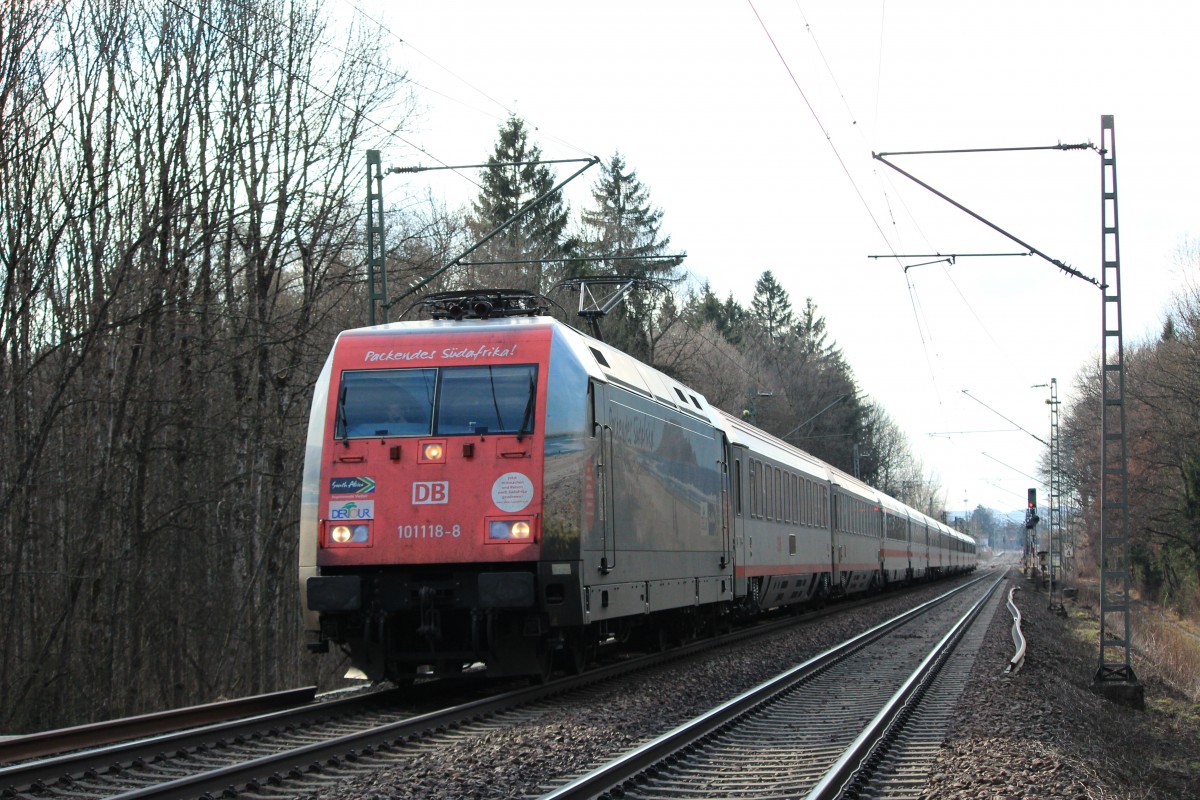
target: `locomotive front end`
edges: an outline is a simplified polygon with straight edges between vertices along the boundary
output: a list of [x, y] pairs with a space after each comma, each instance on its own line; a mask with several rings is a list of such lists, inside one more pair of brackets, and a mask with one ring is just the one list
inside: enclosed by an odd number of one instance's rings
[[526, 674], [544, 670], [548, 622], [538, 572], [543, 550], [543, 490], [545, 415], [552, 328], [535, 320], [410, 323], [348, 331], [340, 336], [322, 378], [323, 408], [314, 408], [312, 427], [306, 471], [306, 517], [302, 524], [302, 581], [309, 628], [318, 634], [317, 650], [333, 643], [347, 650], [353, 663], [373, 679], [409, 680], [416, 674], [451, 674], [474, 662], [485, 662], [490, 674]]

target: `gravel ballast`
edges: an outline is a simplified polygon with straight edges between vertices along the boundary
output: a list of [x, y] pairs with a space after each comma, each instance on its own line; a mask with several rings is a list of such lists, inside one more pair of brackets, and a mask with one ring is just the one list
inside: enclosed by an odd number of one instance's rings
[[[1200, 798], [1200, 713], [1156, 681], [1147, 667], [1135, 666], [1146, 685], [1147, 710], [1139, 713], [1111, 703], [1089, 691], [1096, 660], [1095, 643], [1072, 635], [1071, 629], [1087, 622], [1085, 611], [1070, 607], [1070, 620], [1049, 612], [1045, 596], [1037, 596], [1014, 571], [1012, 583], [1024, 587], [1017, 595], [1029, 648], [1025, 666], [1015, 677], [1003, 674], [1013, 650], [1010, 616], [1002, 603], [990, 622], [986, 640], [973, 668], [972, 679], [959, 702], [957, 720], [931, 772], [925, 798]], [[394, 766], [346, 780], [321, 792], [322, 800], [380, 800], [384, 798], [497, 798], [536, 797], [559, 784], [761, 682], [848, 637], [948, 588], [944, 583], [921, 590], [919, 598], [897, 598], [803, 626], [787, 634], [720, 651], [701, 661], [692, 660], [623, 682], [621, 696], [575, 696], [552, 709], [501, 726], [448, 733], [449, 745], [400, 753]]]
[[1090, 691], [1099, 660], [1095, 610], [1066, 602], [1066, 619], [1051, 611], [1047, 596], [1014, 572], [1015, 602], [1021, 612], [1028, 649], [1024, 667], [1014, 676], [1003, 671], [1014, 650], [1010, 634], [1012, 617], [1004, 607], [994, 616], [984, 645], [977, 657], [971, 680], [960, 699], [957, 720], [930, 775], [925, 797], [1004, 799], [1058, 798], [1167, 799], [1200, 798], [1200, 708], [1157, 679], [1153, 664], [1135, 658], [1134, 671], [1144, 688], [1146, 708], [1141, 712], [1110, 701]]

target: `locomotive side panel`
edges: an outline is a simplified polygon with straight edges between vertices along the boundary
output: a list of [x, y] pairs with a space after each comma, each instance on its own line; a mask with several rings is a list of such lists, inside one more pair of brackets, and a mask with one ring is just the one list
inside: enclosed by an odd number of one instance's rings
[[590, 379], [587, 372], [557, 329], [551, 347], [545, 420], [542, 559], [537, 566], [541, 602], [550, 628], [582, 625], [585, 619], [583, 585], [585, 573], [582, 558], [582, 538], [594, 514], [594, 475], [592, 470], [597, 444], [591, 433]]
[[592, 620], [698, 604], [699, 579], [722, 576], [722, 562], [728, 560], [722, 534], [722, 474], [723, 448], [719, 431], [702, 421], [617, 385], [594, 384], [596, 460], [590, 533], [583, 544], [584, 572]]
[[304, 470], [302, 479], [298, 553], [301, 606], [304, 631], [315, 634], [320, 630], [319, 613], [311, 609], [308, 600], [308, 580], [318, 574], [317, 562], [320, 494], [320, 482], [325, 436], [325, 422], [329, 387], [333, 366], [333, 352], [330, 352], [314, 386], [313, 399], [305, 445]]

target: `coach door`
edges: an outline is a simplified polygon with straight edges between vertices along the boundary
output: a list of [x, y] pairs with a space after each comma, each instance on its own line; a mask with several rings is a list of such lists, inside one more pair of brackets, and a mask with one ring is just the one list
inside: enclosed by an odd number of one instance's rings
[[905, 581], [911, 581], [914, 575], [913, 560], [913, 548], [914, 526], [912, 519], [907, 509], [905, 512], [905, 540], [907, 567]]
[[[744, 502], [745, 473], [749, 460], [746, 447], [739, 445], [732, 445], [725, 441], [725, 472], [722, 490], [722, 555], [720, 565], [723, 575], [727, 569], [730, 575], [737, 576], [737, 565], [746, 563], [744, 558], [739, 557], [739, 550], [745, 527], [743, 502]], [[740, 596], [746, 593], [739, 585], [739, 579], [734, 579], [733, 584], [735, 595]]]
[[843, 532], [841, 515], [843, 502], [838, 484], [831, 482], [830, 489], [831, 517], [830, 521], [831, 535], [831, 578], [834, 588], [843, 585], [843, 576], [841, 570], [841, 566], [846, 554], [846, 540]]

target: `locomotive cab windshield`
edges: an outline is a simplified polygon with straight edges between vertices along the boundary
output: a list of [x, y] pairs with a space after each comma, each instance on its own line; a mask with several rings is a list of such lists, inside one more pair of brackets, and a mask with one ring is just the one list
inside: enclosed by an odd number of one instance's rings
[[537, 365], [525, 364], [399, 369], [349, 370], [342, 373], [334, 435], [338, 439], [408, 436], [493, 434], [502, 433], [523, 435], [532, 431], [537, 382]]

